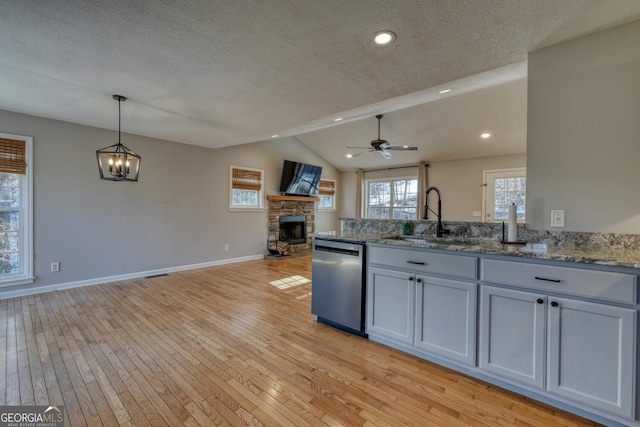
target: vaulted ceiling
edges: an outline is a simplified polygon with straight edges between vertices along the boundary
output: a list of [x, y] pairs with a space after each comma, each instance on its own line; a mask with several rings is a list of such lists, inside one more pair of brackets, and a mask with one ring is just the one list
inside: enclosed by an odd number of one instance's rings
[[[131, 98], [123, 107], [123, 132], [215, 148], [271, 139], [272, 135], [294, 136], [342, 170], [381, 163], [389, 165], [413, 162], [419, 157], [429, 160], [523, 152], [526, 138], [526, 53], [563, 41], [640, 19], [640, 2], [636, 0], [440, 0], [388, 1], [376, 0], [218, 0], [204, 1], [112, 0], [3, 0], [0, 4], [0, 109], [117, 130], [117, 105], [110, 95], [121, 94]], [[345, 146], [367, 146], [377, 133], [376, 113], [384, 113], [381, 136], [397, 144], [420, 146], [417, 152], [395, 152], [391, 162], [369, 154], [347, 160]], [[383, 28], [397, 33], [396, 42], [382, 47], [372, 44], [372, 35]], [[494, 135], [490, 141], [479, 141], [479, 132], [489, 131]], [[442, 96], [438, 92], [446, 87], [453, 90]]]

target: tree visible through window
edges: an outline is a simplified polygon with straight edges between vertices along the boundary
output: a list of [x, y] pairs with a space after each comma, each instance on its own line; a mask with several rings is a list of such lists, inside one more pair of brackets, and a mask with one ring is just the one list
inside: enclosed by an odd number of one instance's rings
[[32, 138], [0, 133], [0, 281], [2, 286], [33, 283], [32, 264], [32, 250], [31, 229], [32, 225], [31, 212], [32, 193], [30, 157]]
[[371, 181], [367, 182], [367, 217], [378, 219], [417, 219], [417, 190], [418, 184], [416, 179], [410, 179], [398, 179]]
[[516, 203], [517, 207], [517, 216], [518, 220], [524, 220], [525, 212], [525, 201], [526, 177], [514, 177], [512, 178], [503, 178], [495, 179], [494, 184], [494, 220], [508, 220], [509, 205]]
[[20, 175], [16, 174], [0, 173], [0, 274], [5, 274], [18, 273], [21, 271], [20, 258], [20, 208], [21, 204], [20, 193]]

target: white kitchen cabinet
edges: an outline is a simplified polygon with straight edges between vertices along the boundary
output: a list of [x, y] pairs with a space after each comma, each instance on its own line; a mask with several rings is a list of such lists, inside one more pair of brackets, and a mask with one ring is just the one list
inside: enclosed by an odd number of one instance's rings
[[415, 346], [419, 349], [451, 360], [455, 360], [470, 365], [475, 365], [476, 350], [476, 322], [477, 288], [476, 284], [424, 276], [417, 276], [416, 283], [416, 331]]
[[480, 368], [492, 373], [538, 388], [544, 388], [545, 348], [546, 300], [542, 297], [531, 293], [488, 286], [481, 286], [481, 306], [479, 338], [479, 364]]
[[637, 275], [609, 271], [589, 270], [589, 269], [521, 262], [490, 259], [481, 259], [481, 280], [495, 284], [502, 284], [510, 286], [523, 287], [533, 290], [544, 292], [556, 292], [571, 296], [593, 298], [603, 302], [613, 302], [627, 304], [636, 304]]
[[366, 329], [367, 333], [392, 339], [397, 342], [412, 345], [414, 340], [415, 306], [415, 278], [413, 274], [373, 267], [369, 269], [367, 288], [367, 316]]
[[445, 254], [383, 245], [369, 247], [369, 268], [367, 288], [367, 332], [372, 339], [384, 338], [405, 345], [424, 354], [436, 355], [475, 366], [477, 286], [475, 282], [463, 282], [464, 279], [476, 280], [477, 276], [477, 257]]
[[548, 310], [549, 353], [547, 375], [547, 390], [551, 393], [612, 413], [629, 418], [633, 416], [634, 377], [635, 337], [636, 310], [563, 298], [549, 297]]
[[640, 352], [638, 345], [637, 313], [638, 307], [637, 274], [631, 269], [587, 266], [574, 263], [544, 262], [508, 257], [426, 250], [373, 244], [368, 247], [367, 331], [371, 339], [445, 365], [509, 389], [605, 423], [610, 420], [623, 425], [640, 426], [636, 357]]
[[439, 253], [417, 250], [415, 248], [409, 249], [394, 247], [391, 245], [385, 245], [381, 247], [376, 246], [371, 248], [369, 255], [369, 263], [374, 265], [383, 266], [388, 266], [394, 269], [410, 270], [417, 274], [434, 275], [443, 275], [452, 278], [474, 280], [477, 278], [477, 258], [473, 256], [456, 255]]
[[544, 389], [548, 392], [587, 406], [628, 418], [633, 418], [634, 379], [631, 373], [635, 371], [634, 365], [636, 326], [636, 310], [558, 297], [552, 297], [536, 292], [528, 292], [485, 286], [481, 286], [480, 349], [480, 368], [510, 380]]

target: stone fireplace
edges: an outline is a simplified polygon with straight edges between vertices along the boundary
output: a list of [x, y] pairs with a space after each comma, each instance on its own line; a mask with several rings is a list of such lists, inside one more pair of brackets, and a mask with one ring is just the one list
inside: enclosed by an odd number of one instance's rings
[[[268, 241], [278, 240], [287, 242], [290, 246], [290, 251], [294, 252], [309, 249], [311, 248], [311, 239], [310, 235], [314, 232], [314, 221], [315, 207], [314, 203], [319, 199], [315, 197], [285, 196], [267, 196], [268, 208]], [[280, 228], [282, 223], [285, 229]]]

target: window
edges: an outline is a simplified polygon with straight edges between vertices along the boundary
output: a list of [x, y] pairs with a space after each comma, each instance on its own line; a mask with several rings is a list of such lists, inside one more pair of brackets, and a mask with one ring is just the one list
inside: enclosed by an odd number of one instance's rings
[[32, 179], [31, 154], [32, 138], [22, 136], [0, 133], [0, 286], [6, 286], [29, 283], [33, 283], [32, 262], [32, 194]]
[[230, 209], [235, 210], [250, 210], [263, 209], [263, 171], [244, 167], [230, 166], [230, 173], [231, 177], [230, 182]]
[[318, 209], [323, 210], [335, 210], [335, 201], [336, 181], [332, 180], [322, 180], [321, 178], [319, 189], [319, 198]]
[[517, 205], [517, 218], [518, 222], [525, 222], [525, 216], [526, 173], [526, 168], [514, 168], [516, 169], [494, 170], [484, 171], [485, 184], [484, 207], [485, 211], [484, 216], [486, 222], [497, 222], [508, 221], [508, 216], [509, 206], [514, 203]]
[[417, 219], [417, 192], [418, 182], [417, 178], [406, 178], [404, 179], [398, 179], [372, 180], [368, 181], [366, 186], [367, 194], [366, 201], [367, 205], [365, 210], [368, 218], [383, 219]]

